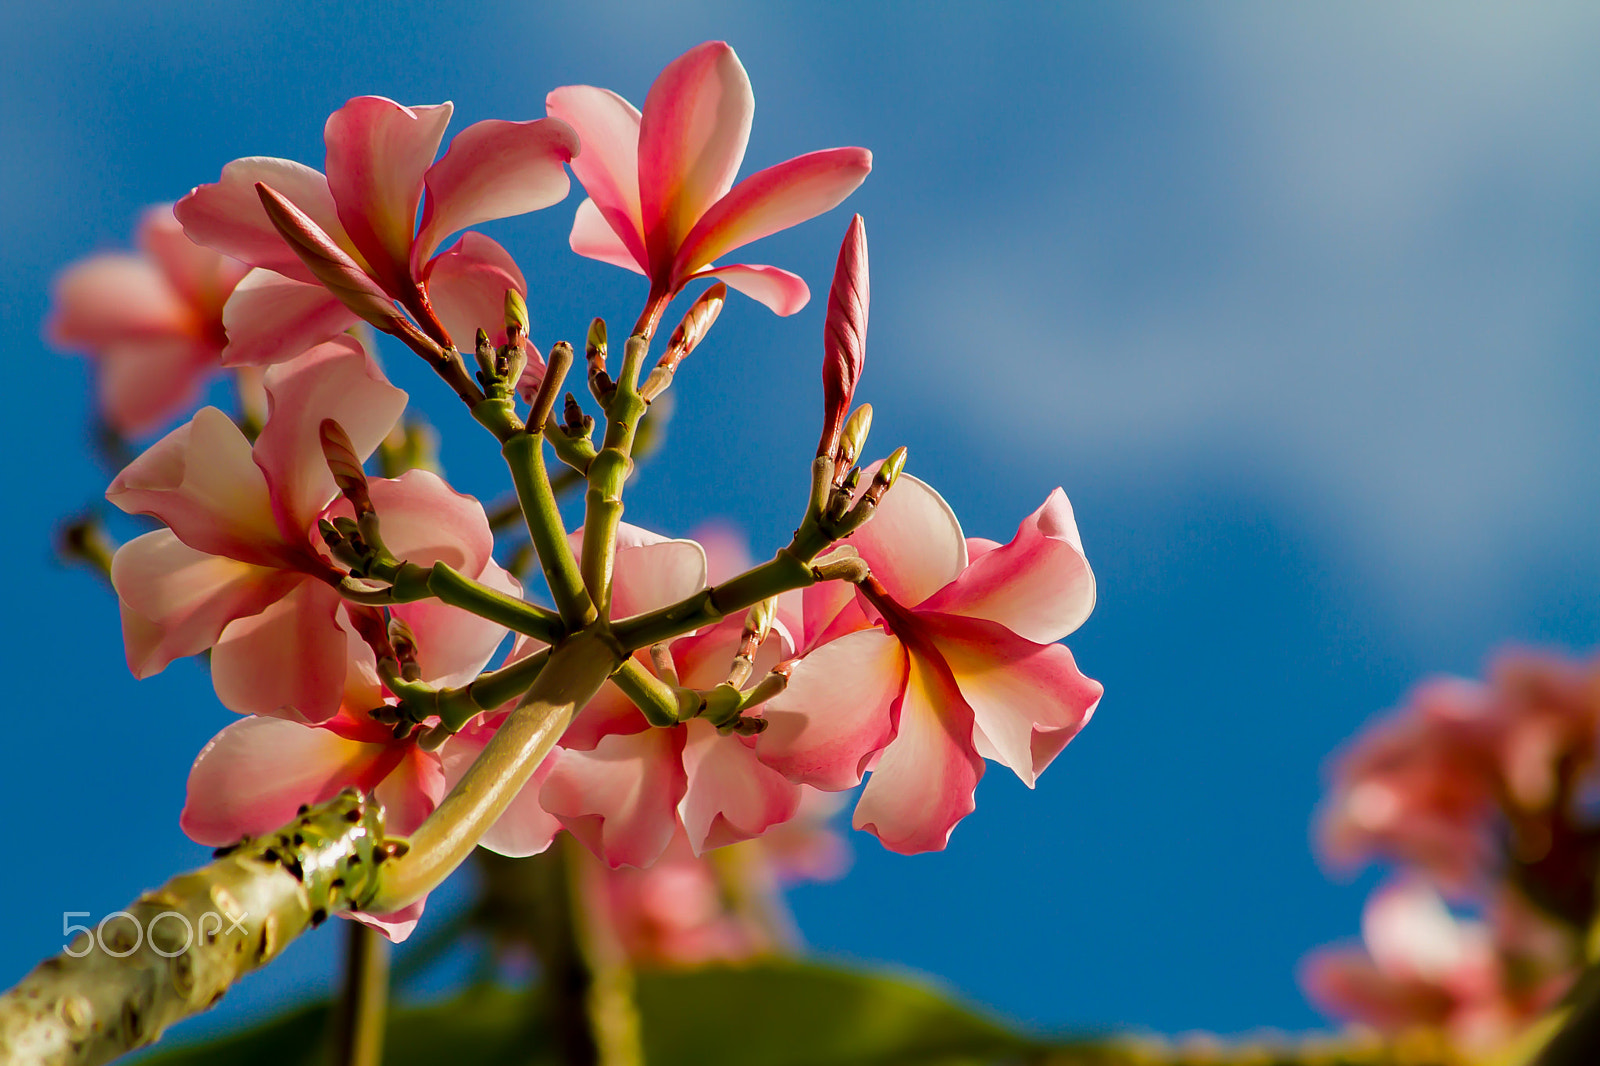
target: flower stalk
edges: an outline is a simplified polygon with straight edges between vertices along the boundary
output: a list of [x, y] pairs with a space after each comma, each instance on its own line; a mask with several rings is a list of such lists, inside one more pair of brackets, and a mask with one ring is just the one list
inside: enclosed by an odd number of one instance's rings
[[92, 931], [81, 933], [61, 954], [45, 960], [0, 1000], [0, 1060], [15, 1066], [94, 1066], [156, 1041], [174, 1023], [213, 1007], [238, 978], [273, 961], [294, 938], [336, 914], [369, 907], [383, 867], [402, 846], [385, 838], [380, 807], [350, 789], [329, 801], [307, 810], [271, 836], [246, 841], [205, 867], [188, 872], [149, 892]]

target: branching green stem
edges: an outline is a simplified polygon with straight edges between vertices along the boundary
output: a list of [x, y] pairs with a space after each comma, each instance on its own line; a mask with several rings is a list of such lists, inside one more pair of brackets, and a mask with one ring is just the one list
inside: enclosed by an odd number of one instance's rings
[[502, 451], [511, 472], [541, 567], [564, 624], [569, 631], [575, 631], [592, 622], [597, 616], [594, 604], [585, 586], [574, 555], [564, 533], [562, 521], [544, 463], [542, 434], [520, 433], [505, 443]]
[[712, 586], [676, 603], [620, 622], [614, 628], [615, 637], [624, 649], [629, 651], [677, 636], [716, 622], [731, 614], [749, 607], [769, 597], [814, 584], [817, 578], [808, 560], [797, 557], [792, 546], [779, 552], [773, 559], [721, 584]]
[[465, 577], [441, 561], [432, 567], [427, 586], [443, 603], [463, 609], [521, 634], [531, 636], [548, 643], [553, 643], [566, 634], [560, 616], [547, 609], [501, 592]]
[[610, 604], [616, 535], [623, 511], [622, 492], [632, 466], [631, 453], [639, 422], [648, 407], [638, 391], [640, 372], [650, 344], [647, 337], [635, 336], [628, 339], [614, 393], [606, 408], [607, 426], [602, 448], [589, 466], [582, 554], [582, 574], [585, 585], [602, 616], [607, 616]]
[[613, 642], [603, 632], [583, 631], [556, 646], [521, 704], [512, 711], [476, 760], [434, 812], [412, 836], [409, 852], [386, 866], [376, 896], [367, 909], [380, 913], [398, 910], [422, 898], [456, 869], [519, 793], [568, 726], [577, 710], [588, 701], [623, 658]]
[[698, 710], [698, 700], [656, 676], [630, 656], [611, 677], [622, 691], [641, 711], [652, 726], [664, 727], [677, 724]]

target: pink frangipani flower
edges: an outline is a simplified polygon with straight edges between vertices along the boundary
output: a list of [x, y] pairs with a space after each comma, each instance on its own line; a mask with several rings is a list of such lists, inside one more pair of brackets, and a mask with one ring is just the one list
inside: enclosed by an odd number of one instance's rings
[[100, 254], [78, 262], [61, 273], [55, 281], [54, 308], [45, 330], [52, 345], [84, 351], [96, 361], [97, 407], [108, 425], [125, 436], [137, 436], [153, 430], [194, 403], [204, 379], [219, 366], [224, 343], [223, 306], [250, 267], [187, 240], [169, 204], [147, 208], [138, 224], [138, 254]]
[[[801, 790], [758, 761], [749, 738], [722, 734], [701, 718], [670, 727], [654, 727], [609, 681], [569, 726], [540, 795], [540, 803], [609, 865], [650, 866], [678, 833], [683, 833], [693, 854], [758, 835], [794, 814]], [[670, 540], [626, 524], [620, 530], [614, 577], [613, 609], [619, 618], [664, 606], [704, 588], [707, 563], [701, 547], [692, 541]], [[681, 685], [706, 690], [724, 681], [738, 648], [743, 621], [740, 616], [674, 641], [670, 647]], [[774, 636], [756, 666], [759, 672], [778, 661], [782, 637]], [[652, 670], [648, 658], [640, 652], [638, 662]]]
[[649, 90], [642, 113], [617, 94], [590, 86], [565, 86], [547, 96], [547, 113], [573, 125], [585, 148], [571, 166], [590, 197], [579, 206], [570, 239], [574, 252], [647, 275], [651, 286], [649, 304], [635, 331], [652, 332], [667, 301], [695, 278], [718, 278], [784, 316], [798, 311], [809, 299], [809, 289], [798, 276], [773, 266], [713, 263], [741, 246], [829, 211], [859, 186], [871, 168], [871, 153], [864, 148], [837, 148], [804, 154], [734, 183], [749, 137], [754, 107], [749, 78], [729, 45], [715, 40], [696, 47], [669, 64]]
[[[191, 239], [255, 266], [223, 313], [229, 342], [224, 358], [229, 365], [264, 364], [287, 358], [352, 326], [360, 317], [324, 287], [271, 220], [256, 185], [264, 185], [297, 212], [302, 224], [365, 274], [378, 298], [398, 303], [436, 343], [451, 344], [450, 320], [454, 317], [469, 339], [478, 326], [493, 331], [504, 315], [497, 309], [490, 319], [458, 315], [453, 291], [433, 282], [434, 252], [451, 233], [487, 221], [548, 207], [564, 198], [570, 188], [564, 166], [578, 151], [575, 133], [563, 122], [549, 118], [524, 122], [482, 121], [463, 130], [435, 163], [435, 157], [453, 108], [449, 103], [409, 108], [380, 96], [354, 97], [327, 120], [327, 175], [283, 158], [247, 157], [225, 165], [219, 182], [198, 187], [177, 204], [176, 213]], [[475, 234], [473, 242], [455, 245], [453, 254], [492, 265], [503, 265], [510, 258], [490, 239]]]
[[[360, 458], [370, 453], [398, 419], [406, 401], [354, 340], [342, 337], [265, 372], [271, 414], [253, 447], [228, 417], [206, 407], [123, 470], [108, 491], [108, 499], [125, 511], [153, 515], [168, 526], [124, 544], [113, 561], [112, 578], [120, 598], [129, 666], [138, 677], [150, 676], [176, 658], [212, 648], [212, 681], [223, 704], [240, 713], [274, 714], [309, 721], [325, 720], [337, 712], [346, 674], [345, 641], [338, 622], [340, 574], [325, 557], [315, 525], [337, 493], [322, 450], [320, 428], [326, 418], [340, 423]], [[430, 471], [412, 470], [396, 480], [375, 479], [369, 486], [389, 550], [422, 566], [443, 560], [474, 579], [487, 572], [494, 542], [479, 502], [456, 493]], [[422, 601], [394, 608], [408, 623], [444, 607]], [[470, 633], [475, 619], [458, 622]]]
[[942, 849], [956, 823], [974, 808], [973, 794], [987, 758], [1002, 762], [1029, 786], [1088, 720], [1100, 700], [1102, 687], [1079, 672], [1070, 651], [1054, 642], [1077, 629], [1094, 607], [1094, 583], [1067, 498], [1058, 488], [1004, 546], [966, 538], [944, 499], [919, 480], [902, 474], [873, 517], [849, 542], [872, 569], [876, 590], [869, 601], [834, 582], [807, 589], [802, 658], [794, 664], [787, 689], [764, 707], [767, 729], [756, 739], [759, 757], [790, 779], [830, 791], [851, 788], [872, 771], [854, 813], [853, 826], [873, 832], [892, 850], [909, 853]]

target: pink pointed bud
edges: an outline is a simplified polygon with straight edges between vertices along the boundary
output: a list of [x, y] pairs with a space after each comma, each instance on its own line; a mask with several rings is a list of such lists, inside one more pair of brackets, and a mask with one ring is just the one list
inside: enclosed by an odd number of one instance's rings
[[726, 300], [727, 286], [719, 281], [703, 293], [687, 311], [671, 336], [666, 350], [640, 390], [645, 401], [651, 401], [668, 387], [678, 366], [705, 337], [716, 320]]
[[398, 312], [392, 300], [340, 246], [306, 214], [268, 185], [258, 182], [255, 187], [270, 221], [309, 270], [325, 287], [354, 313], [381, 331], [395, 333], [415, 329]]
[[819, 457], [833, 455], [838, 447], [840, 433], [863, 367], [870, 297], [867, 244], [861, 215], [855, 215], [841, 246], [830, 291], [824, 334], [824, 360], [822, 372], [824, 397], [824, 425], [817, 453]]
[[728, 290], [725, 284], [718, 282], [705, 291], [688, 310], [672, 334], [662, 362], [675, 366], [692, 351], [703, 340], [716, 320], [726, 300]]
[[324, 419], [320, 425], [321, 448], [330, 471], [339, 490], [351, 504], [358, 518], [374, 511], [368, 488], [368, 483], [360, 460], [348, 435], [336, 420]]

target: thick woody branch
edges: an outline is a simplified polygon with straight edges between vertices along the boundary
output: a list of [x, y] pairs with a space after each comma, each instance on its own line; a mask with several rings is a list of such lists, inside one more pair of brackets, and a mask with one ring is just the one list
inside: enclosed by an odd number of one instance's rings
[[0, 1000], [0, 1060], [12, 1066], [93, 1066], [155, 1042], [171, 1024], [213, 1007], [238, 978], [273, 961], [294, 938], [335, 914], [364, 907], [377, 889], [381, 865], [398, 847], [384, 838], [381, 808], [349, 789], [331, 801], [308, 810], [272, 836], [247, 841], [211, 864], [175, 878], [74, 940], [61, 955], [45, 960]]

